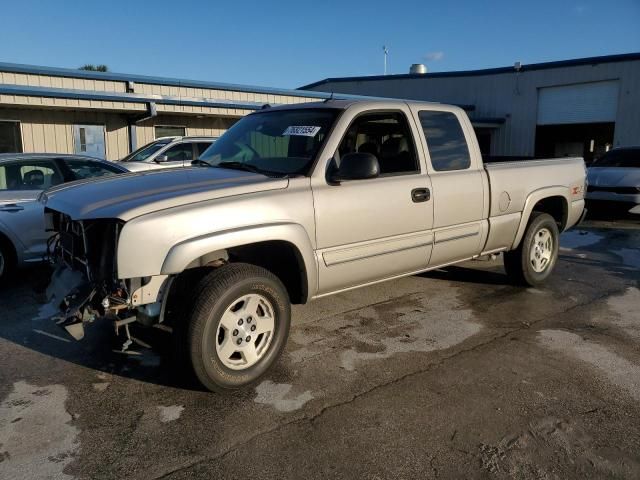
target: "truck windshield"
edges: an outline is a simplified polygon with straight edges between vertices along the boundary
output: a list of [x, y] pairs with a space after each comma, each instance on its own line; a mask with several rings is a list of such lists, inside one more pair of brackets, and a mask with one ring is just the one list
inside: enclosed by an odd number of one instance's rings
[[127, 162], [140, 162], [145, 160], [152, 155], [165, 146], [171, 143], [171, 139], [166, 139], [153, 142], [144, 146], [125, 157], [120, 161]]
[[308, 174], [317, 154], [334, 122], [340, 110], [328, 108], [314, 108], [312, 109], [302, 109], [262, 111], [245, 117], [239, 121], [204, 152], [200, 155], [199, 160], [215, 167], [240, 169], [275, 175]]

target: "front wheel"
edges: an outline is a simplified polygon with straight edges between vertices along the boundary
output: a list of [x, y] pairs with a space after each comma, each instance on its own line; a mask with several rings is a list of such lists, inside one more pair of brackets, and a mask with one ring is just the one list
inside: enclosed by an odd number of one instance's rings
[[280, 355], [286, 343], [290, 325], [290, 305], [287, 291], [278, 278], [263, 268], [246, 264], [229, 264], [215, 270], [201, 279], [196, 289], [196, 295], [189, 321], [187, 346], [192, 367], [199, 381], [211, 391], [225, 392], [249, 385], [266, 373]]
[[10, 243], [1, 236], [0, 237], [0, 285], [7, 283], [7, 282], [13, 271], [15, 267], [15, 258]]
[[556, 264], [559, 250], [559, 232], [557, 224], [554, 218], [548, 214], [539, 212], [533, 212], [523, 238], [518, 248], [504, 254], [504, 263], [507, 274], [515, 283], [533, 286], [539, 286], [548, 278]]

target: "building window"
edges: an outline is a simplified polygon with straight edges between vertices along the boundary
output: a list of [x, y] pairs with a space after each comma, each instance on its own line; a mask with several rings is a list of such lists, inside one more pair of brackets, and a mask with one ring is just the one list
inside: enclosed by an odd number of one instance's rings
[[95, 125], [86, 124], [82, 125], [73, 125], [74, 139], [74, 153], [91, 156], [104, 159], [106, 154], [105, 137], [105, 129], [104, 125]]
[[0, 120], [0, 153], [20, 153], [23, 151], [22, 146], [22, 141], [19, 122], [15, 121], [10, 121]]
[[166, 137], [175, 137], [179, 136], [181, 137], [186, 135], [186, 127], [182, 126], [155, 126], [155, 139]]

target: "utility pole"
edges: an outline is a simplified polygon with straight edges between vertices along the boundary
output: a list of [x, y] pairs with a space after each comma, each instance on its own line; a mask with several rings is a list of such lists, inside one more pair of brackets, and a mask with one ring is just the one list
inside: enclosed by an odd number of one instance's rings
[[387, 75], [387, 65], [388, 49], [385, 45], [381, 48], [383, 49], [384, 59], [384, 75]]

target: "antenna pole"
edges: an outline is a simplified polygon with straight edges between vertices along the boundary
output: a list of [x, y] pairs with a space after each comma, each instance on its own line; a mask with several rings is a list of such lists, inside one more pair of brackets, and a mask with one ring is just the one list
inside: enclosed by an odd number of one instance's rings
[[387, 75], [387, 65], [388, 49], [385, 45], [381, 48], [383, 49], [384, 59], [384, 75]]

